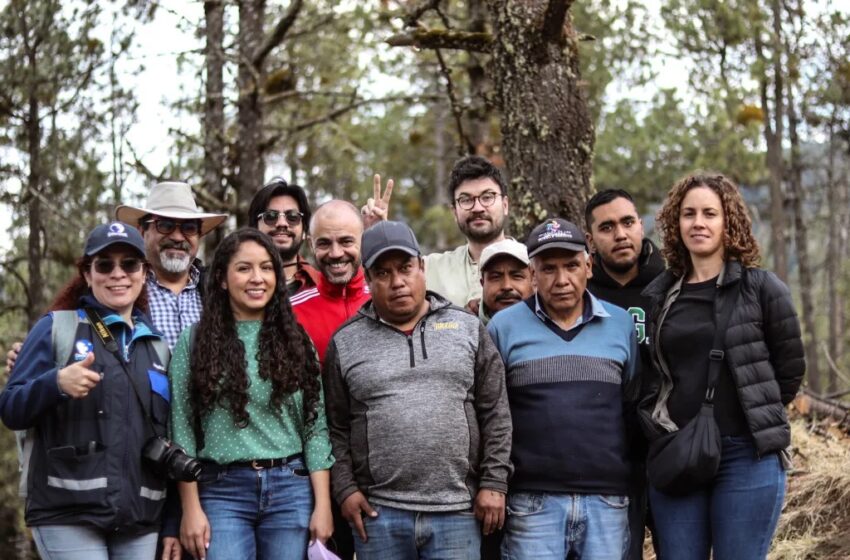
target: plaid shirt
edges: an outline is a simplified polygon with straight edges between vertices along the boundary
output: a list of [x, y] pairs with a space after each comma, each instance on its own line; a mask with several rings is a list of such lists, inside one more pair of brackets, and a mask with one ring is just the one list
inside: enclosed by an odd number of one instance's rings
[[190, 325], [199, 321], [202, 310], [202, 302], [198, 284], [200, 276], [200, 271], [194, 263], [190, 268], [188, 284], [177, 294], [173, 293], [170, 289], [160, 284], [151, 270], [146, 281], [149, 310], [149, 314], [155, 328], [162, 333], [170, 348], [173, 349], [182, 330]]

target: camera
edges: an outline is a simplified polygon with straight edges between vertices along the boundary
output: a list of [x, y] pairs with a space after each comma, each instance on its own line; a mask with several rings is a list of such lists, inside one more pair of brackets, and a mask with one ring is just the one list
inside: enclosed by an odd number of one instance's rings
[[188, 482], [197, 481], [202, 471], [202, 465], [198, 460], [188, 456], [183, 449], [164, 437], [158, 436], [148, 440], [142, 450], [143, 457], [149, 460], [158, 472], [174, 480]]

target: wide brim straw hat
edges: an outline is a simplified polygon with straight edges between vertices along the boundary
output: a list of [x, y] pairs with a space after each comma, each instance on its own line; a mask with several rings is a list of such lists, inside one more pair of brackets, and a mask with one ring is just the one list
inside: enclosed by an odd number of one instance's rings
[[142, 208], [125, 205], [118, 206], [115, 211], [116, 220], [138, 226], [142, 217], [152, 215], [180, 220], [201, 220], [201, 235], [204, 235], [217, 227], [227, 219], [227, 214], [202, 213], [196, 203], [189, 184], [181, 182], [161, 182], [152, 187], [147, 200], [146, 207]]

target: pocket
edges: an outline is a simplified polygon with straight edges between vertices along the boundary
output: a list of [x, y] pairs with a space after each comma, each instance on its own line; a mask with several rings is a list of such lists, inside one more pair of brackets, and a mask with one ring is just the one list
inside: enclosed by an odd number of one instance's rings
[[624, 495], [598, 495], [598, 499], [603, 503], [608, 506], [614, 509], [624, 509], [628, 508], [630, 502], [628, 496]]
[[98, 442], [90, 442], [83, 446], [64, 446], [47, 449], [47, 486], [57, 508], [65, 505], [92, 506], [103, 505], [106, 500], [108, 481], [105, 468], [106, 454], [104, 446]]
[[545, 495], [541, 494], [524, 492], [516, 492], [518, 493], [509, 494], [506, 506], [506, 511], [507, 515], [520, 517], [534, 514], [543, 510], [545, 498]]
[[290, 461], [285, 465], [293, 475], [298, 478], [309, 478], [310, 473], [304, 464], [303, 460], [299, 459], [294, 460]]

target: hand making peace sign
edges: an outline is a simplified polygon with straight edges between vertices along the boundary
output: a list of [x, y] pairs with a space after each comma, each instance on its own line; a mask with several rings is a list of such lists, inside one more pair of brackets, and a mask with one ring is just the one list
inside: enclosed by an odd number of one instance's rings
[[382, 193], [381, 176], [375, 173], [373, 181], [373, 197], [368, 198], [366, 204], [361, 209], [365, 230], [379, 222], [388, 218], [388, 209], [394, 184], [393, 178], [388, 180], [386, 186], [386, 190]]

